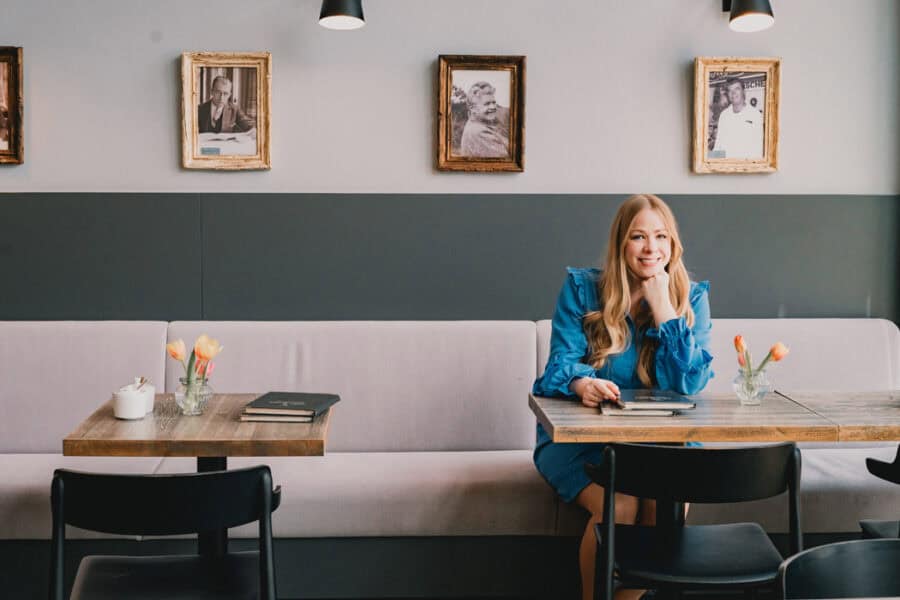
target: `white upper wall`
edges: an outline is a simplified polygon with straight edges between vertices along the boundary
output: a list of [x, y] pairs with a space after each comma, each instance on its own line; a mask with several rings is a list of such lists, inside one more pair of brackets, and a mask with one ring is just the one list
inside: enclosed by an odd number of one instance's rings
[[[364, 0], [367, 27], [353, 32], [328, 31], [317, 25], [320, 0], [125, 1], [121, 0], [5, 0], [0, 11], [0, 45], [24, 46], [26, 116], [25, 165], [0, 168], [0, 191], [374, 192], [385, 193], [627, 193], [637, 191], [676, 193], [817, 193], [900, 194], [900, 78], [898, 74], [900, 4], [895, 0], [772, 0], [777, 24], [765, 33], [731, 33], [719, 0]], [[273, 52], [272, 171], [235, 173], [184, 171], [180, 166], [180, 53], [188, 50]], [[442, 53], [527, 55], [526, 106], [526, 172], [519, 174], [460, 174], [434, 171], [436, 59]], [[698, 56], [781, 56], [783, 60], [780, 172], [769, 175], [694, 175], [690, 173], [693, 59]]]

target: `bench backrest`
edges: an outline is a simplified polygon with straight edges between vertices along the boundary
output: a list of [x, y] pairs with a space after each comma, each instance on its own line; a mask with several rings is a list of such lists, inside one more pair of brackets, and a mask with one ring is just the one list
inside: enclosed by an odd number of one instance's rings
[[[706, 387], [706, 391], [730, 393], [737, 368], [733, 339], [736, 334], [743, 335], [751, 349], [756, 363], [762, 359], [772, 344], [780, 340], [790, 348], [790, 354], [781, 362], [770, 367], [770, 380], [780, 389], [851, 391], [868, 390], [900, 389], [900, 331], [893, 322], [882, 319], [814, 319], [786, 318], [782, 319], [713, 319], [711, 349], [715, 376]], [[538, 342], [538, 371], [542, 374], [548, 358], [552, 322], [546, 320], [537, 322]]]
[[[173, 322], [169, 329], [169, 339], [183, 338], [189, 347], [200, 333], [207, 333], [225, 346], [217, 360], [211, 384], [215, 391], [241, 393], [276, 391], [332, 392], [342, 396], [330, 424], [327, 446], [329, 451], [411, 451], [528, 449], [534, 446], [535, 419], [527, 407], [527, 394], [535, 378], [536, 352], [534, 323], [529, 321], [307, 322], [209, 322]], [[166, 391], [175, 391], [180, 365], [170, 360], [167, 369]]]
[[0, 453], [62, 453], [62, 439], [101, 404], [110, 398], [115, 389], [132, 381], [135, 376], [147, 376], [162, 392], [164, 384], [164, 350], [167, 322], [111, 321], [89, 322], [45, 321], [31, 322], [0, 322]]

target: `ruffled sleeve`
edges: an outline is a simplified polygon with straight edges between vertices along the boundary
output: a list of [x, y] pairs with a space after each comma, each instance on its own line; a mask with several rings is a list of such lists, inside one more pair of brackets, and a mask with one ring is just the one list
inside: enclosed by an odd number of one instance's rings
[[596, 271], [592, 269], [577, 269], [569, 268], [567, 278], [560, 292], [552, 322], [552, 330], [550, 344], [550, 355], [543, 375], [535, 381], [532, 390], [535, 395], [575, 397], [568, 387], [572, 380], [581, 377], [590, 377], [594, 375], [594, 368], [582, 362], [588, 350], [588, 343], [582, 327], [582, 320], [587, 311], [596, 309], [591, 300], [597, 296], [591, 287], [596, 279]]
[[709, 281], [692, 284], [690, 302], [695, 316], [693, 328], [688, 327], [684, 316], [680, 317], [662, 323], [659, 328], [651, 328], [646, 331], [646, 337], [659, 339], [660, 343], [655, 358], [655, 366], [658, 388], [671, 390], [684, 394], [695, 394], [702, 390], [714, 375], [711, 369], [712, 356], [709, 351], [711, 324], [708, 295]]

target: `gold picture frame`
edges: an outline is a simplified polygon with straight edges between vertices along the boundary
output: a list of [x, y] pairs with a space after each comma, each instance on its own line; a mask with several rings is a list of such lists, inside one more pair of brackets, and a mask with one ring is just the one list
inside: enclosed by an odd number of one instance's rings
[[525, 56], [439, 55], [437, 169], [447, 171], [490, 172], [524, 172], [525, 110]]
[[776, 57], [696, 57], [695, 65], [693, 152], [693, 173], [754, 173], [775, 172], [778, 168], [779, 109], [780, 99], [781, 59]]
[[22, 164], [24, 160], [24, 104], [23, 81], [23, 49], [19, 47], [0, 47], [0, 164]]
[[270, 169], [271, 54], [267, 52], [233, 53], [218, 52], [183, 52], [182, 57], [182, 151], [183, 167], [189, 169], [238, 170]]

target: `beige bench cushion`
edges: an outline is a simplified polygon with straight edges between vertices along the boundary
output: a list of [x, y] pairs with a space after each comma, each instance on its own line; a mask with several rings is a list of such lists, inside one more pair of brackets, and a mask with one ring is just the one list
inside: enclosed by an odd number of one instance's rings
[[[270, 457], [229, 459], [229, 469], [266, 463], [271, 467], [275, 483], [282, 486], [282, 504], [273, 516], [273, 530], [277, 537], [552, 535], [555, 529], [556, 513], [555, 495], [534, 469], [530, 451], [480, 451], [476, 452], [331, 453], [323, 457]], [[185, 472], [195, 469], [194, 460], [167, 457], [159, 469], [162, 473]], [[257, 535], [257, 529], [251, 526], [232, 530], [233, 537], [252, 537]]]
[[[169, 328], [169, 339], [183, 338], [189, 346], [200, 333], [207, 333], [225, 345], [211, 380], [216, 392], [310, 391], [339, 393], [341, 397], [328, 433], [328, 451], [438, 451], [531, 449], [534, 444], [535, 419], [527, 407], [527, 395], [535, 377], [534, 323], [513, 321], [443, 322], [174, 322]], [[166, 389], [174, 391], [181, 366], [169, 360]]]
[[[50, 499], [51, 486], [54, 469], [61, 468], [91, 472], [133, 474], [152, 474], [160, 462], [160, 458], [102, 457], [64, 457], [59, 454], [0, 454], [0, 526], [0, 539], [50, 539], [52, 531], [52, 521]], [[73, 538], [91, 538], [111, 536], [69, 527], [66, 536]]]
[[166, 322], [127, 322], [119, 321], [83, 322], [43, 322], [0, 322], [0, 406], [3, 416], [0, 420], [0, 452], [25, 453], [57, 453], [62, 451], [62, 439], [99, 406], [110, 398], [115, 389], [132, 381], [134, 376], [148, 376], [160, 392], [164, 387]]

